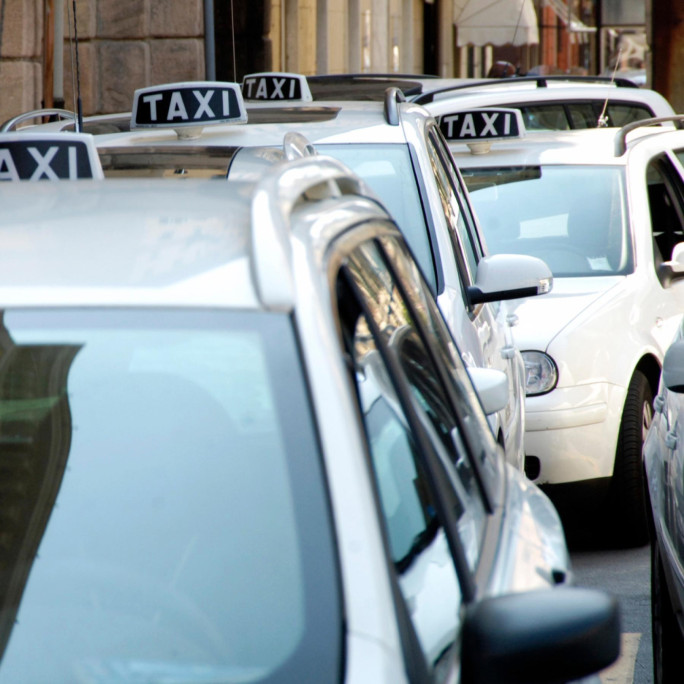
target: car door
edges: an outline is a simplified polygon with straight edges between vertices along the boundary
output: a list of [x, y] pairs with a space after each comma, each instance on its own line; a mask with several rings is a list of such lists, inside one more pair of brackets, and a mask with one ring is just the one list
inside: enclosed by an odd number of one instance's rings
[[[403, 632], [412, 636], [405, 641], [407, 668], [412, 681], [419, 681], [420, 673], [434, 681], [457, 681], [460, 661], [459, 644], [463, 604], [473, 599], [476, 590], [474, 581], [495, 503], [501, 496], [501, 457], [466, 371], [439, 315], [433, 300], [402, 240], [396, 237], [385, 237], [361, 243], [349, 251], [336, 276], [339, 323], [368, 446], [369, 465], [375, 482], [379, 515], [385, 530], [388, 559], [392, 577], [398, 589], [398, 614], [407, 616]], [[457, 359], [457, 369], [448, 370], [444, 358]]]
[[[474, 283], [478, 264], [486, 250], [469, 204], [464, 186], [447, 146], [435, 125], [427, 130], [426, 145], [435, 181], [439, 189], [439, 193], [451, 240], [451, 245], [459, 272], [461, 282], [468, 286]], [[485, 362], [488, 367], [500, 369], [506, 373], [509, 379], [509, 402], [502, 412], [502, 421], [507, 439], [506, 447], [508, 452], [518, 452], [518, 458], [522, 459], [522, 422], [523, 410], [522, 359], [514, 344], [511, 328], [515, 318], [509, 318], [506, 306], [500, 302], [481, 304], [471, 307], [466, 300], [469, 316], [482, 346]], [[522, 469], [522, 462], [517, 465]]]

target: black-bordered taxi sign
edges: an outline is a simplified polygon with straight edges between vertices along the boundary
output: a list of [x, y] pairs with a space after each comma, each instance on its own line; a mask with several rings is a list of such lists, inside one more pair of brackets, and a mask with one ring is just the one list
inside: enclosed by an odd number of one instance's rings
[[276, 102], [289, 101], [310, 102], [313, 98], [306, 77], [300, 74], [280, 72], [263, 72], [244, 75], [242, 83], [242, 94], [245, 101], [267, 101]]
[[100, 179], [104, 177], [96, 147], [92, 135], [83, 133], [27, 133], [13, 132], [0, 135], [0, 181], [17, 181]]
[[502, 139], [519, 138], [525, 136], [525, 128], [521, 113], [519, 109], [495, 107], [497, 108], [480, 108], [444, 114], [439, 117], [439, 126], [446, 139], [450, 141], [458, 141], [466, 143], [479, 142], [485, 142]]
[[163, 128], [202, 127], [210, 124], [225, 123], [243, 123], [247, 121], [247, 115], [244, 105], [239, 84], [230, 82], [215, 82], [199, 81], [197, 82], [183, 82], [143, 88], [135, 90], [131, 119], [131, 128]]

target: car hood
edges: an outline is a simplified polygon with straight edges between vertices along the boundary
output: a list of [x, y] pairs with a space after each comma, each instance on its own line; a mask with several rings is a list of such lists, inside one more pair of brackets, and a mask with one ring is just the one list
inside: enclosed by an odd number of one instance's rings
[[611, 290], [615, 289], [623, 280], [622, 276], [575, 278], [564, 278], [554, 279], [553, 290], [548, 294], [517, 300], [510, 303], [510, 311], [517, 316], [517, 321], [513, 329], [516, 344], [522, 351], [530, 349], [546, 350], [551, 342], [560, 332], [585, 311], [609, 297]]

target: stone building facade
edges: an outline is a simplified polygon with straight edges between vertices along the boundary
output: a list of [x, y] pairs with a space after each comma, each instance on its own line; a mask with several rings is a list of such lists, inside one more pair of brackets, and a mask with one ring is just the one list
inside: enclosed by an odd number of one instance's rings
[[[539, 26], [538, 39], [497, 45], [463, 42], [465, 8], [489, 6], [494, 2], [513, 3], [513, 0], [0, 0], [0, 121], [39, 107], [60, 106], [74, 111], [76, 59], [73, 37], [77, 27], [79, 41], [78, 68], [82, 106], [85, 115], [129, 110], [135, 88], [167, 82], [209, 79], [240, 81], [246, 72], [274, 70], [304, 73], [424, 73], [461, 77], [486, 75], [494, 60], [510, 60], [524, 73], [538, 63], [549, 64], [566, 73], [581, 65], [591, 73], [599, 71], [595, 58], [598, 33], [593, 25], [578, 33], [576, 25], [584, 26], [585, 14], [568, 14], [570, 6], [579, 12], [583, 7], [596, 22], [600, 3], [619, 0], [515, 0], [533, 5]], [[667, 97], [672, 89], [671, 79], [655, 86]], [[668, 52], [679, 55], [668, 43]], [[662, 0], [674, 5], [681, 0]]]
[[[40, 107], [59, 106], [74, 110], [75, 74], [79, 74], [83, 114], [105, 113], [130, 110], [133, 92], [137, 87], [164, 82], [203, 79], [205, 75], [204, 40], [204, 0], [75, 0], [0, 0], [0, 120]], [[55, 63], [55, 42], [63, 41], [61, 66]], [[76, 58], [73, 37], [78, 34], [78, 62]], [[76, 10], [76, 23], [73, 14], [74, 3]]]

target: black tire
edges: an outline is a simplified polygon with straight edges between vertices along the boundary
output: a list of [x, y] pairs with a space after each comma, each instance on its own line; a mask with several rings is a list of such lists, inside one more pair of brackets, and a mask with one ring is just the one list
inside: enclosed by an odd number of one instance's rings
[[655, 684], [679, 684], [682, 680], [684, 669], [684, 640], [677, 621], [665, 577], [659, 547], [655, 539], [652, 543], [651, 564], [651, 606], [652, 628], [653, 666]]
[[618, 438], [609, 502], [608, 514], [611, 521], [610, 537], [620, 546], [641, 546], [646, 544], [649, 538], [642, 451], [646, 433], [653, 417], [653, 398], [650, 385], [644, 374], [636, 370], [629, 385], [623, 412]]

